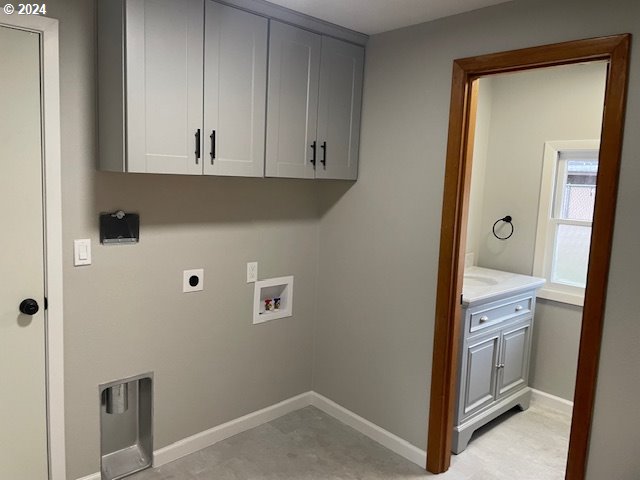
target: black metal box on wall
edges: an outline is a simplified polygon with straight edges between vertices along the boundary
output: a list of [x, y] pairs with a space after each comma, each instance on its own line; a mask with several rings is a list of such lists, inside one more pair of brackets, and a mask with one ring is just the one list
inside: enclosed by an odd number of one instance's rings
[[120, 210], [112, 213], [100, 213], [100, 240], [102, 244], [125, 244], [138, 243], [139, 239], [139, 214], [129, 213]]

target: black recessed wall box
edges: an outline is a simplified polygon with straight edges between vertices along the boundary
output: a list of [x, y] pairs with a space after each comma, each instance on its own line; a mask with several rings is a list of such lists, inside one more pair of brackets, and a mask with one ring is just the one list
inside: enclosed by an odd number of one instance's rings
[[127, 213], [120, 210], [112, 213], [100, 213], [100, 240], [102, 244], [127, 244], [138, 243], [139, 239], [139, 214]]

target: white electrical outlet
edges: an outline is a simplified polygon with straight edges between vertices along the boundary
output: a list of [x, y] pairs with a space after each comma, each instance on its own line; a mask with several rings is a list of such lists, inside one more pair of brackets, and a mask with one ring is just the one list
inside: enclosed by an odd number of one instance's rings
[[200, 291], [202, 291], [204, 286], [204, 270], [202, 269], [183, 270], [183, 292], [186, 293]]
[[258, 263], [256, 262], [248, 262], [247, 265], [247, 283], [249, 283], [256, 282], [258, 278]]

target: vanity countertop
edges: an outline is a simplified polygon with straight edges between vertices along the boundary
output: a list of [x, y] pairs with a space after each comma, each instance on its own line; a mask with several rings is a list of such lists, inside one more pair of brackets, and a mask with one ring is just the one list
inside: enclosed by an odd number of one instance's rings
[[547, 281], [542, 278], [490, 269], [475, 266], [466, 268], [464, 274], [462, 304], [466, 307], [479, 302], [501, 297], [521, 291], [540, 288]]

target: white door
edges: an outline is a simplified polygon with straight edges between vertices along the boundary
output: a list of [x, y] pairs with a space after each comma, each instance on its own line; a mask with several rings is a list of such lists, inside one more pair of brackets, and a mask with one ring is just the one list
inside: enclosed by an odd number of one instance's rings
[[127, 127], [127, 171], [134, 172], [186, 174], [202, 174], [202, 167], [203, 43], [203, 0], [142, 0], [126, 2], [126, 25], [127, 49], [126, 53]]
[[320, 60], [321, 36], [308, 31], [275, 21], [271, 21], [269, 51], [269, 71], [267, 105], [267, 137], [265, 175], [269, 177], [314, 178], [314, 150], [318, 152], [316, 133], [318, 105], [318, 89]]
[[261, 177], [264, 173], [264, 164], [267, 67], [268, 19], [208, 0], [205, 11], [204, 130], [205, 139], [204, 164], [204, 174]]
[[[40, 38], [38, 34], [0, 26], [0, 175], [0, 203], [3, 209], [2, 230], [0, 244], [0, 479], [43, 480], [48, 476], [47, 454], [45, 363], [43, 204], [40, 83]], [[36, 301], [39, 306], [37, 313], [29, 314], [34, 312]], [[26, 313], [20, 313], [20, 304]]]
[[322, 36], [322, 48], [318, 110], [318, 139], [320, 151], [316, 172], [316, 178], [357, 180], [357, 175], [364, 61], [364, 48], [328, 37]]

